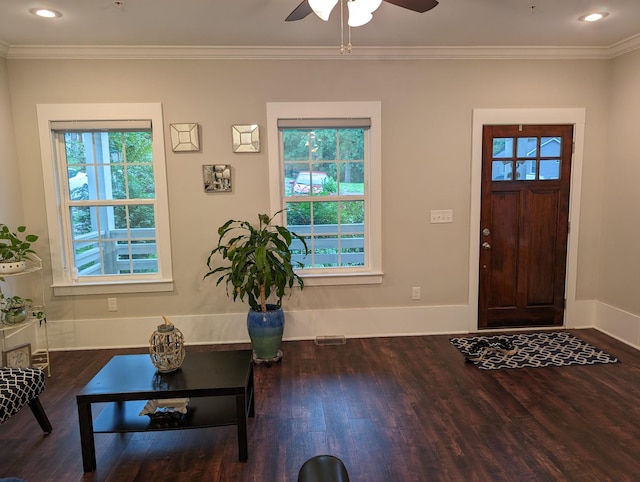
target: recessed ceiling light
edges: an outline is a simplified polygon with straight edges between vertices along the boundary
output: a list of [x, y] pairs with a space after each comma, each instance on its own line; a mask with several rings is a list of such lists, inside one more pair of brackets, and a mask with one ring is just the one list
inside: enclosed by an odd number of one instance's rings
[[62, 16], [62, 13], [59, 12], [54, 10], [43, 8], [33, 8], [29, 10], [29, 12], [35, 15], [46, 18], [57, 18]]
[[593, 13], [586, 14], [578, 18], [579, 21], [594, 22], [602, 19], [608, 16], [610, 14], [607, 12], [591, 12]]

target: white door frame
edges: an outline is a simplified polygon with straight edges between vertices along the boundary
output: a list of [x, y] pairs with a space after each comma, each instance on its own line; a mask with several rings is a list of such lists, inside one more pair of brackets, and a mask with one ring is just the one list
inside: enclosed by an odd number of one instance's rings
[[584, 108], [548, 108], [543, 109], [474, 109], [472, 123], [472, 145], [470, 227], [469, 305], [470, 309], [469, 332], [478, 331], [479, 259], [482, 155], [482, 133], [484, 125], [551, 124], [574, 124], [574, 152], [571, 173], [569, 215], [570, 229], [568, 236], [565, 296], [567, 302], [563, 326], [569, 328], [585, 324], [579, 317], [576, 302], [577, 265], [577, 255], [582, 177], [585, 118], [586, 113]]

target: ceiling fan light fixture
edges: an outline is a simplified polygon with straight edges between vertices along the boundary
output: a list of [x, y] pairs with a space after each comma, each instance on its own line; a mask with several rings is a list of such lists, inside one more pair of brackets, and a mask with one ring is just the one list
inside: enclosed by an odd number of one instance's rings
[[598, 21], [608, 16], [610, 14], [607, 12], [599, 11], [601, 12], [592, 12], [579, 17], [578, 21], [593, 22]]
[[357, 0], [358, 2], [359, 3], [363, 5], [370, 13], [372, 13], [378, 9], [382, 3], [383, 0]]
[[338, 2], [338, 0], [308, 0], [309, 5], [316, 15], [324, 21], [328, 21], [330, 15], [333, 9]]
[[358, 27], [364, 25], [370, 21], [373, 17], [372, 12], [368, 8], [365, 2], [358, 0], [351, 1], [347, 1], [348, 10], [349, 12], [348, 25], [351, 27]]

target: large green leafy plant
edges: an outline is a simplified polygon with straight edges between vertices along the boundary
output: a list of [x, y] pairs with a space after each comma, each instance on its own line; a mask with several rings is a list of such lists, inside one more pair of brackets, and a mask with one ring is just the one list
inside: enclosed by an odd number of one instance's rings
[[[225, 281], [228, 294], [235, 300], [239, 298], [242, 302], [246, 297], [251, 308], [256, 311], [267, 311], [267, 299], [273, 294], [277, 300], [276, 308], [281, 308], [282, 300], [288, 288], [292, 288], [296, 283], [302, 290], [305, 286], [302, 279], [293, 268], [303, 268], [303, 263], [293, 262], [290, 248], [293, 239], [301, 240], [306, 255], [308, 251], [305, 240], [283, 226], [272, 224], [274, 218], [279, 212], [270, 217], [265, 214], [258, 214], [259, 223], [257, 227], [246, 221], [230, 220], [218, 228], [219, 241], [217, 245], [211, 252], [207, 260], [208, 271], [203, 278], [218, 274], [216, 286]], [[219, 254], [224, 262], [229, 261], [228, 265], [215, 266]]]
[[25, 234], [26, 230], [26, 226], [18, 226], [14, 232], [6, 224], [0, 224], [0, 263], [21, 261], [29, 258], [29, 254], [36, 253], [30, 248], [32, 243], [38, 239], [38, 236], [33, 234]]

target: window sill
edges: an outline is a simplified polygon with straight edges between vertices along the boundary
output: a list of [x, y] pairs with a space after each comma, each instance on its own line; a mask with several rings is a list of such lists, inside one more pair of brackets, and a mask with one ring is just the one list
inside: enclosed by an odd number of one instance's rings
[[97, 283], [81, 283], [52, 285], [54, 296], [84, 295], [107, 294], [136, 293], [155, 292], [166, 292], [174, 290], [174, 284], [172, 280], [157, 281]]
[[303, 272], [298, 271], [298, 274], [304, 279], [305, 287], [312, 286], [330, 286], [353, 285], [361, 285], [382, 284], [383, 272], [359, 273], [337, 274], [306, 274]]

